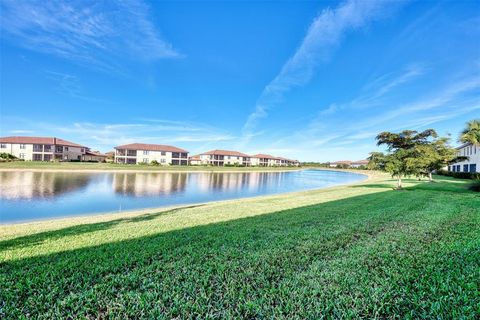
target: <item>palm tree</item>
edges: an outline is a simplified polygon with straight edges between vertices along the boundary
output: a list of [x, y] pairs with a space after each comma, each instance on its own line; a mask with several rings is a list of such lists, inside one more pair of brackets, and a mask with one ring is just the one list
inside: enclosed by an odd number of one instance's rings
[[479, 144], [480, 144], [480, 119], [477, 119], [467, 122], [466, 127], [461, 133], [460, 137], [460, 141], [464, 143]]

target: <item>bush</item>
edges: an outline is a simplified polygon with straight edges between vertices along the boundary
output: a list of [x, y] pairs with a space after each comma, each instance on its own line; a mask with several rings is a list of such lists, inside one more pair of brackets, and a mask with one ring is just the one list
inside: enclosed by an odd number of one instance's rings
[[452, 177], [462, 179], [474, 179], [479, 180], [480, 178], [480, 173], [468, 172], [454, 172], [442, 170], [441, 170], [437, 172], [437, 174]]
[[473, 184], [472, 183], [469, 187], [469, 189], [476, 192], [480, 192], [480, 179], [476, 179]]
[[18, 158], [13, 155], [9, 153], [7, 153], [3, 152], [5, 153], [0, 153], [0, 159], [4, 160], [5, 161], [9, 161], [18, 160]]
[[158, 161], [154, 160], [149, 163], [152, 165], [158, 166], [160, 163]]

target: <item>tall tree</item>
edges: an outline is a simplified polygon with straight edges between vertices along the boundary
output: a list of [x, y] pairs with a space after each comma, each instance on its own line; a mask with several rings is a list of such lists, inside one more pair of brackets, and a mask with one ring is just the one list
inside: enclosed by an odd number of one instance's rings
[[386, 155], [382, 152], [371, 152], [369, 157], [366, 159], [370, 162], [368, 162], [367, 167], [369, 170], [385, 170]]
[[419, 132], [412, 130], [405, 130], [399, 133], [383, 132], [376, 136], [377, 145], [386, 145], [387, 149], [390, 153], [385, 157], [385, 170], [398, 179], [397, 185], [397, 189], [402, 189], [402, 180], [405, 176], [414, 175], [420, 175], [422, 168], [418, 162], [422, 155], [419, 149], [420, 146], [424, 146], [430, 144], [432, 138], [437, 138], [436, 130], [428, 129], [421, 132]]
[[449, 145], [449, 138], [443, 137], [434, 140], [430, 143], [418, 145], [416, 148], [418, 153], [422, 156], [415, 159], [416, 165], [419, 169], [417, 175], [428, 176], [430, 182], [433, 181], [432, 174], [435, 171], [439, 170], [452, 163], [466, 160], [468, 157], [457, 156], [457, 150]]
[[465, 143], [480, 144], [480, 119], [475, 119], [466, 123], [466, 125], [465, 129], [461, 132], [460, 139], [461, 142]]

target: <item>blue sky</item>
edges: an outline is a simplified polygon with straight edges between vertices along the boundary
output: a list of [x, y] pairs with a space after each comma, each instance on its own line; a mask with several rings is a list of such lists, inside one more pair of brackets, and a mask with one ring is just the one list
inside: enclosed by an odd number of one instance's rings
[[120, 143], [139, 142], [177, 145], [195, 153], [215, 148], [234, 149], [249, 153], [268, 153], [310, 161], [356, 160], [364, 158], [376, 148], [374, 138], [379, 131], [420, 130], [433, 127], [443, 135], [450, 133], [454, 144], [465, 121], [480, 117], [480, 2], [476, 1], [277, 1], [188, 1], [80, 1], [50, 2], [5, 0], [1, 2], [1, 52], [0, 115], [1, 135], [59, 136], [107, 152]]

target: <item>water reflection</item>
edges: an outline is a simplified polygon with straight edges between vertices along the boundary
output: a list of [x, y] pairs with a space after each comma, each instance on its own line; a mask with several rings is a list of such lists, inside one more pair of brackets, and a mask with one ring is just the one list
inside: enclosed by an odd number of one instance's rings
[[88, 214], [102, 212], [122, 212], [126, 210], [205, 202], [318, 188], [362, 180], [363, 176], [351, 173], [313, 170], [302, 170], [304, 171], [271, 172], [177, 173], [166, 172], [160, 173], [111, 173], [22, 172], [0, 172], [0, 222], [4, 223], [61, 216]]
[[0, 172], [0, 198], [5, 199], [25, 199], [29, 200], [33, 199], [48, 198], [71, 192], [86, 187], [92, 180], [94, 176], [87, 174], [57, 173], [53, 174], [48, 172], [29, 172], [21, 171], [19, 172]]
[[185, 190], [187, 182], [187, 173], [114, 173], [112, 183], [115, 194], [116, 193], [124, 195], [129, 195], [138, 197], [151, 196], [181, 192]]

